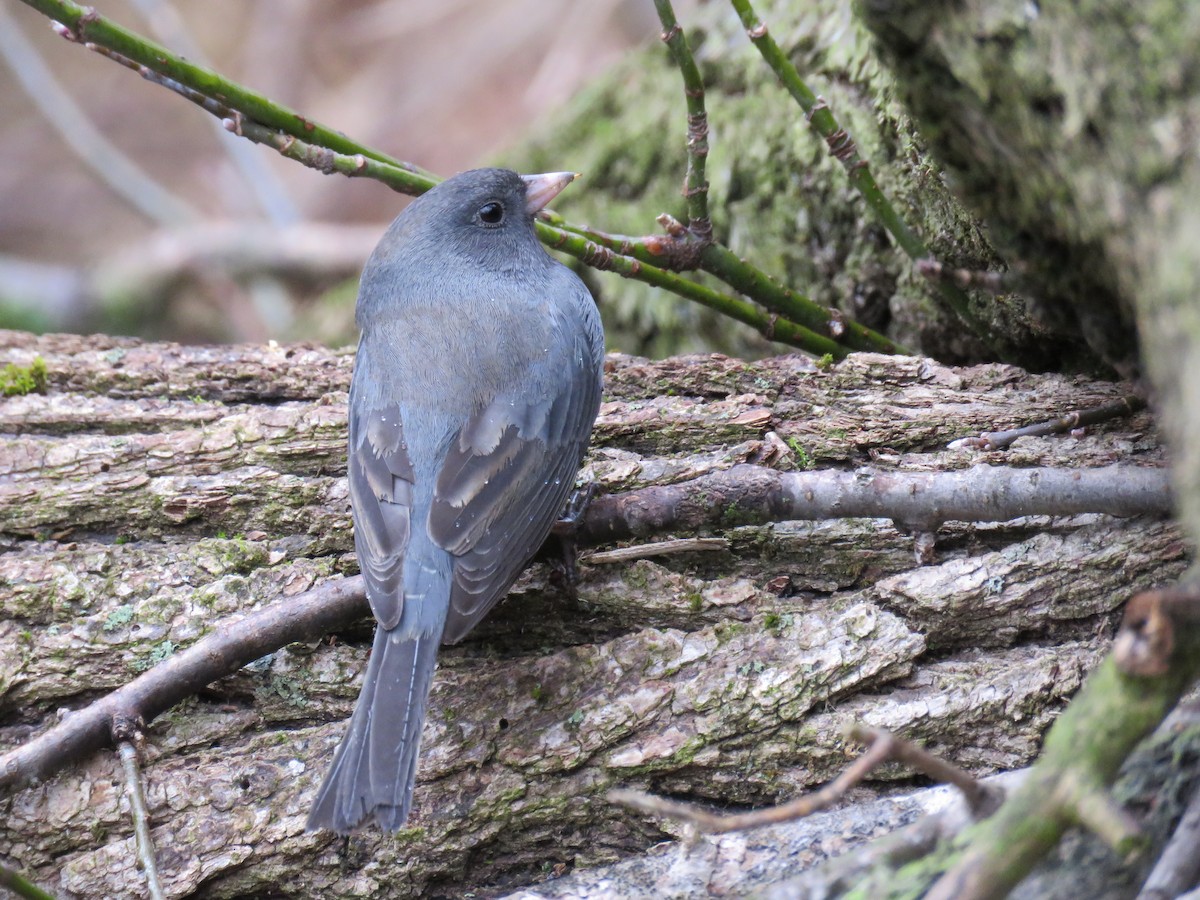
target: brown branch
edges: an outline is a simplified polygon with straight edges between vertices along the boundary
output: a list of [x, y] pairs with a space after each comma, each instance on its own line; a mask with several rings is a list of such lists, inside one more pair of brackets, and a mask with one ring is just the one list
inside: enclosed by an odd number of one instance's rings
[[237, 620], [222, 623], [206, 637], [82, 710], [70, 714], [60, 723], [38, 737], [0, 757], [0, 790], [17, 790], [33, 782], [44, 780], [63, 766], [108, 743], [114, 723], [119, 716], [148, 721], [205, 686], [292, 641], [314, 640], [351, 622], [368, 611], [362, 581], [358, 576], [326, 583], [300, 595], [284, 599]]
[[654, 816], [679, 820], [709, 834], [721, 834], [794, 821], [825, 809], [842, 799], [851, 788], [859, 784], [876, 769], [888, 762], [901, 762], [933, 778], [951, 783], [960, 789], [973, 814], [979, 816], [987, 815], [998, 806], [1001, 796], [999, 792], [987, 788], [954, 765], [939, 759], [913, 744], [883, 730], [854, 725], [848, 736], [867, 745], [866, 751], [836, 778], [818, 790], [777, 806], [745, 813], [726, 815], [713, 813], [694, 805], [670, 800], [640, 791], [621, 789], [610, 791], [606, 797], [612, 802]]
[[1045, 422], [1005, 431], [983, 433], [977, 437], [960, 439], [951, 443], [951, 449], [970, 448], [988, 451], [1005, 449], [1019, 438], [1028, 436], [1037, 437], [1066, 433], [1076, 429], [1109, 421], [1116, 418], [1132, 415], [1146, 408], [1146, 402], [1136, 395], [1128, 395], [1118, 400], [1087, 410], [1076, 411]]
[[879, 729], [875, 729], [860, 725], [854, 725], [847, 736], [870, 747], [882, 745], [887, 747], [890, 760], [904, 764], [937, 782], [951, 785], [958, 789], [973, 816], [982, 819], [995, 811], [1003, 797], [1003, 791], [988, 786], [957, 766], [933, 754], [916, 744]]
[[630, 562], [636, 560], [690, 552], [727, 550], [731, 544], [727, 538], [687, 538], [640, 544], [607, 551], [592, 552], [580, 557], [579, 562], [590, 565], [597, 565]]
[[1028, 515], [1071, 515], [1090, 511], [1120, 516], [1168, 513], [1171, 499], [1167, 470], [1129, 466], [1112, 466], [1085, 470], [1015, 469], [980, 465], [958, 472], [819, 471], [786, 473], [758, 466], [738, 465], [728, 470], [677, 484], [597, 497], [588, 510], [577, 537], [582, 546], [646, 535], [666, 530], [722, 527], [753, 522], [851, 517], [890, 518], [918, 530], [931, 531], [945, 521], [1004, 521]]
[[947, 266], [932, 257], [925, 257], [915, 261], [916, 272], [932, 281], [943, 281], [953, 284], [962, 289], [977, 288], [988, 292], [993, 295], [1018, 291], [1023, 286], [1020, 274], [1011, 270], [1006, 272], [974, 270]]

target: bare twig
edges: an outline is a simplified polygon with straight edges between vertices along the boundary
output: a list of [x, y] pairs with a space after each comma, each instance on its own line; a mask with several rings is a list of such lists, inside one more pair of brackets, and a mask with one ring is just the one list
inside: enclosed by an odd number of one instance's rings
[[1017, 291], [1022, 277], [1015, 271], [998, 271], [976, 270], [950, 267], [931, 257], [916, 260], [915, 268], [919, 274], [931, 280], [949, 282], [962, 289], [977, 288], [994, 295]]
[[640, 791], [621, 789], [611, 791], [606, 795], [610, 801], [648, 814], [678, 820], [694, 826], [704, 833], [719, 834], [793, 821], [827, 808], [844, 797], [846, 792], [863, 781], [873, 770], [890, 761], [903, 762], [931, 777], [949, 781], [961, 790], [973, 814], [978, 816], [987, 815], [997, 807], [1000, 797], [999, 793], [988, 789], [957, 767], [938, 759], [922, 749], [883, 730], [857, 727], [851, 730], [850, 737], [867, 745], [866, 751], [836, 778], [818, 790], [771, 808], [730, 815], [716, 814], [694, 805], [670, 800]]
[[860, 725], [853, 725], [847, 737], [871, 747], [881, 746], [886, 748], [888, 759], [904, 764], [937, 782], [953, 785], [960, 791], [972, 815], [977, 818], [983, 818], [993, 813], [1003, 798], [1003, 792], [988, 786], [957, 766], [931, 753], [920, 746], [879, 729], [875, 729]]
[[724, 538], [690, 538], [640, 544], [613, 550], [588, 553], [580, 558], [579, 562], [592, 565], [619, 563], [659, 556], [701, 551], [715, 551], [729, 549], [729, 541]]
[[1035, 437], [1066, 433], [1084, 427], [1105, 422], [1117, 418], [1134, 414], [1145, 408], [1146, 402], [1133, 394], [1089, 410], [1076, 411], [1045, 422], [999, 432], [986, 432], [976, 437], [958, 439], [950, 444], [950, 449], [969, 448], [991, 451], [1005, 449], [1021, 437]]
[[844, 318], [834, 310], [820, 306], [807, 297], [781, 284], [718, 242], [710, 241], [702, 247], [694, 240], [686, 237], [684, 226], [665, 215], [659, 217], [668, 234], [642, 236], [612, 235], [597, 229], [574, 226], [557, 214], [549, 213], [545, 222], [562, 232], [580, 236], [592, 245], [624, 258], [674, 272], [699, 268], [714, 275], [740, 293], [752, 298], [772, 313], [783, 318], [778, 321], [793, 322], [826, 339], [834, 340], [850, 349], [891, 354], [911, 354], [910, 350], [858, 323]]
[[1075, 779], [1072, 773], [1067, 773], [1062, 780], [1063, 794], [1070, 794], [1068, 804], [1078, 822], [1102, 840], [1119, 856], [1128, 861], [1144, 848], [1146, 840], [1137, 822], [1101, 785]]
[[683, 194], [687, 202], [689, 220], [687, 230], [688, 235], [701, 248], [712, 240], [712, 224], [707, 205], [709, 186], [705, 172], [706, 159], [709, 151], [708, 138], [708, 123], [704, 97], [704, 86], [686, 37], [677, 20], [670, 0], [655, 0], [655, 6], [664, 30], [661, 37], [668, 47], [682, 75], [688, 117], [687, 150], [688, 165]]
[[882, 743], [870, 747], [835, 779], [817, 790], [775, 807], [745, 813], [725, 815], [710, 812], [694, 805], [670, 800], [640, 791], [625, 789], [611, 790], [606, 796], [609, 801], [653, 816], [675, 819], [694, 826], [706, 834], [720, 834], [786, 822], [805, 817], [833, 805], [877, 768], [888, 761], [886, 746]]
[[149, 815], [139, 769], [137, 745], [142, 741], [144, 724], [140, 720], [120, 715], [114, 717], [111, 732], [126, 779], [126, 787], [133, 819], [138, 856], [147, 882], [147, 890], [151, 900], [164, 900], [164, 893], [159, 877], [155, 852], [149, 824]]

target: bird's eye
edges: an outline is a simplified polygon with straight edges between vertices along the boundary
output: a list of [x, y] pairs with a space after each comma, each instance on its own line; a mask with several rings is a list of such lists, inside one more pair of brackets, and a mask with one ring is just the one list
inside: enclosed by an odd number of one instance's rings
[[486, 225], [498, 225], [504, 220], [504, 208], [499, 202], [489, 202], [480, 208], [477, 213], [479, 220]]

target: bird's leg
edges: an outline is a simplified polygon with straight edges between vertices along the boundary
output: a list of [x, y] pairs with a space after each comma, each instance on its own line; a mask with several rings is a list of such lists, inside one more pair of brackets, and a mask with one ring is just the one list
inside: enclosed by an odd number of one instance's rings
[[551, 536], [558, 541], [559, 550], [557, 554], [551, 553], [549, 560], [552, 570], [551, 580], [565, 592], [572, 606], [579, 606], [579, 599], [577, 590], [578, 580], [576, 535], [587, 509], [595, 495], [597, 488], [596, 482], [590, 480], [586, 485], [574, 491], [568, 500], [562, 516], [551, 529]]

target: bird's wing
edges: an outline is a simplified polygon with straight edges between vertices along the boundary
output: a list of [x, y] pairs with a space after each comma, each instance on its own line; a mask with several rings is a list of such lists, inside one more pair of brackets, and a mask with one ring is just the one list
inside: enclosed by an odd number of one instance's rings
[[407, 451], [399, 405], [391, 403], [361, 409], [352, 401], [349, 406], [349, 435], [348, 478], [354, 524], [355, 546], [373, 612], [384, 629], [394, 628], [400, 620], [403, 598], [403, 567], [411, 531], [411, 513], [415, 475]]
[[563, 508], [572, 487], [599, 406], [600, 384], [597, 369], [602, 348], [594, 347], [587, 335], [577, 334], [573, 353], [565, 357], [557, 387], [549, 395], [533, 400], [522, 397], [520, 389], [502, 393], [467, 422], [451, 445], [438, 477], [429, 518], [430, 537], [455, 557], [451, 603], [443, 638], [450, 643], [461, 639], [498, 601], [546, 537]]

